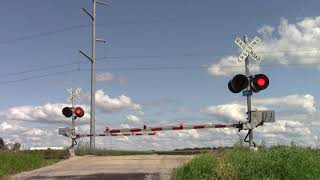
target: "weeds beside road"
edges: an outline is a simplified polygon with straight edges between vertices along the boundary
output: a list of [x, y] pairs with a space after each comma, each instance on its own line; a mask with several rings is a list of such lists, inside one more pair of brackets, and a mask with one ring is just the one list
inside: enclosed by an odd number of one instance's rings
[[212, 154], [210, 153], [199, 155], [189, 162], [177, 168], [172, 172], [171, 177], [172, 180], [182, 180], [186, 179], [193, 180], [203, 180], [226, 179], [247, 180], [266, 179], [270, 180], [283, 179], [295, 179], [312, 180], [319, 179], [320, 175], [320, 150], [316, 150], [294, 147], [275, 147], [268, 149], [261, 149], [257, 151], [251, 151], [247, 149], [239, 149], [227, 150]]
[[49, 150], [45, 150], [47, 151], [16, 151], [18, 152], [10, 151], [0, 151], [0, 179], [2, 179], [7, 176], [21, 172], [30, 170], [38, 168], [52, 164], [64, 158], [64, 156], [65, 152], [63, 150], [59, 151]]

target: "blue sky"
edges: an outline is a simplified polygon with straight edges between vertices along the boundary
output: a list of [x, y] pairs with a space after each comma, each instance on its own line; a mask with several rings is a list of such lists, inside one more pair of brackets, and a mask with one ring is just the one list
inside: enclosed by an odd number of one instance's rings
[[[279, 108], [280, 119], [292, 122], [294, 118], [286, 118], [284, 110], [299, 112], [301, 107], [308, 111], [298, 115], [316, 118], [317, 109], [316, 102], [320, 100], [316, 78], [319, 74], [318, 65], [310, 66], [310, 64], [317, 63], [318, 52], [277, 53], [282, 50], [304, 50], [316, 49], [320, 42], [319, 38], [307, 40], [308, 36], [318, 35], [315, 29], [319, 27], [317, 9], [319, 1], [281, 1], [208, 1], [181, 0], [173, 1], [166, 0], [160, 1], [141, 0], [137, 1], [119, 0], [110, 2], [109, 6], [97, 6], [97, 37], [107, 40], [107, 45], [97, 44], [97, 57], [101, 59], [97, 62], [98, 74], [113, 76], [110, 80], [98, 82], [97, 89], [102, 90], [104, 94], [114, 100], [123, 95], [130, 98], [132, 102], [117, 109], [103, 103], [97, 115], [97, 131], [102, 130], [104, 126], [111, 125], [116, 127], [141, 125], [141, 123], [169, 125], [176, 124], [182, 120], [187, 124], [195, 124], [201, 122], [225, 122], [236, 108], [232, 106], [223, 113], [219, 111], [219, 105], [244, 103], [244, 98], [239, 94], [231, 94], [227, 88], [227, 83], [233, 75], [244, 72], [243, 69], [236, 69], [230, 65], [238, 65], [235, 57], [240, 54], [239, 48], [233, 42], [237, 36], [241, 37], [246, 34], [251, 39], [257, 35], [263, 40], [257, 51], [265, 52], [272, 51], [274, 53], [261, 53], [262, 61], [259, 71], [268, 75], [270, 79], [270, 86], [265, 90], [253, 96], [261, 100], [257, 106], [266, 106], [271, 109]], [[47, 103], [56, 104], [66, 103], [67, 94], [66, 87], [82, 87], [83, 97], [82, 105], [88, 103], [85, 99], [90, 89], [90, 63], [78, 53], [79, 48], [90, 55], [91, 44], [90, 20], [80, 8], [85, 8], [91, 11], [91, 0], [77, 1], [31, 0], [27, 2], [21, 1], [5, 1], [0, 4], [0, 21], [2, 25], [0, 29], [1, 74], [0, 78], [1, 94], [0, 109], [3, 114], [10, 113], [10, 108], [16, 108], [21, 111], [21, 106], [40, 107]], [[18, 116], [8, 116], [1, 118], [0, 123], [11, 124], [12, 130], [20, 131], [15, 127], [38, 128], [43, 131], [47, 129], [55, 131], [57, 127], [68, 125], [68, 120], [52, 123], [37, 121], [37, 117], [29, 114], [24, 110], [22, 114], [31, 116], [15, 120]], [[8, 76], [8, 74], [69, 63], [80, 62], [70, 65]], [[1, 135], [12, 141], [22, 141], [21, 137], [13, 138], [8, 133], [10, 128], [2, 128]], [[216, 65], [229, 66], [215, 74], [203, 66], [212, 67]], [[125, 117], [133, 114], [138, 117], [139, 123], [131, 125]], [[26, 140], [26, 146], [33, 146], [44, 140], [39, 139], [31, 141]], [[136, 104], [141, 106], [143, 113], [135, 112], [131, 109]], [[26, 80], [21, 79], [49, 74], [56, 75]], [[53, 144], [60, 145], [67, 142], [62, 138]], [[301, 98], [301, 103], [295, 103], [292, 97]], [[286, 130], [282, 136], [288, 138], [282, 142], [290, 141]], [[295, 31], [299, 31], [301, 38], [296, 40]], [[206, 111], [211, 106], [215, 106], [214, 112]], [[82, 125], [85, 132], [87, 121], [83, 120]], [[162, 67], [179, 67], [183, 69], [167, 69]], [[54, 121], [63, 117], [47, 117]], [[229, 143], [230, 145], [237, 135], [233, 134]], [[311, 131], [310, 139], [318, 133]], [[261, 140], [266, 136], [262, 133], [258, 136]], [[139, 70], [139, 68], [151, 68], [151, 70]], [[271, 99], [274, 103], [264, 103]], [[303, 128], [311, 128], [302, 123]], [[309, 27], [310, 21], [315, 24]]]

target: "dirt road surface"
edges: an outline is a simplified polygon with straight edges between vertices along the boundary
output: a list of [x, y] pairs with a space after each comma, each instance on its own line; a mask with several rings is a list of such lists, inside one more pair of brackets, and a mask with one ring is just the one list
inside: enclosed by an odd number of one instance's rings
[[137, 155], [133, 156], [83, 156], [73, 157], [50, 166], [27, 172], [22, 173], [8, 178], [11, 180], [24, 179], [24, 180], [35, 179], [83, 179], [94, 179], [127, 180], [167, 180], [173, 168], [190, 160], [194, 156], [162, 155]]

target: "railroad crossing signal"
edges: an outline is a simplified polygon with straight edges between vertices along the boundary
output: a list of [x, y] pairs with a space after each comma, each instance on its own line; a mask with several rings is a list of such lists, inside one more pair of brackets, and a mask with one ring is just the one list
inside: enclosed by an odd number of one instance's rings
[[84, 116], [84, 110], [80, 107], [73, 108], [71, 107], [65, 107], [62, 109], [62, 113], [65, 117], [69, 117], [68, 118], [74, 115], [75, 117], [79, 117], [80, 118]]
[[253, 49], [261, 42], [261, 39], [259, 37], [255, 37], [252, 42], [248, 45], [244, 42], [238, 37], [237, 37], [235, 41], [234, 41], [243, 51], [239, 57], [238, 58], [238, 62], [241, 62], [245, 60], [249, 55], [258, 62], [262, 61], [261, 60], [261, 58], [255, 53]]
[[249, 77], [249, 78], [244, 75], [240, 74], [238, 74], [235, 76], [229, 81], [228, 86], [229, 90], [233, 93], [238, 93], [240, 92], [249, 86], [252, 91], [256, 93], [267, 88], [269, 84], [269, 80], [267, 76], [263, 74], [259, 74], [252, 76]]

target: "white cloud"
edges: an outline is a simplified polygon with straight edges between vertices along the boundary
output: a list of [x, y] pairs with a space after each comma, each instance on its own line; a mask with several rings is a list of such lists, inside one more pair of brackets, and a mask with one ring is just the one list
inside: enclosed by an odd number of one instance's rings
[[290, 107], [300, 107], [306, 110], [307, 112], [312, 113], [316, 112], [315, 101], [313, 96], [309, 94], [303, 95], [299, 95], [295, 94], [297, 95], [291, 95], [283, 97], [275, 98], [261, 98], [255, 99], [255, 103], [262, 105], [286, 105]]
[[9, 130], [15, 128], [10, 124], [9, 124], [6, 122], [2, 122], [0, 125], [1, 130], [4, 131]]
[[96, 106], [102, 110], [106, 112], [111, 112], [119, 110], [128, 109], [132, 110], [138, 113], [142, 113], [142, 109], [140, 105], [133, 102], [130, 97], [123, 95], [121, 95], [115, 98], [111, 98], [109, 95], [105, 94], [103, 90], [100, 90], [96, 91]]
[[140, 122], [140, 118], [134, 115], [130, 115], [126, 116], [126, 118], [129, 123], [139, 123]]
[[[67, 118], [62, 115], [62, 108], [70, 105], [61, 103], [46, 103], [46, 104], [35, 106], [18, 106], [5, 109], [0, 111], [0, 135], [8, 142], [21, 142], [25, 147], [36, 146], [66, 146], [70, 145], [70, 139], [58, 135], [58, 128], [62, 126], [71, 126], [71, 119]], [[141, 105], [133, 102], [130, 97], [123, 95], [113, 98], [107, 95], [101, 90], [96, 92], [97, 108], [110, 112], [124, 110], [129, 110], [139, 115], [143, 114]], [[90, 118], [90, 107], [86, 104], [79, 104], [84, 109], [85, 113], [84, 117], [76, 119], [76, 129], [78, 133], [89, 133], [89, 127], [88, 123]], [[127, 119], [133, 122], [140, 121], [139, 117], [130, 114]], [[101, 124], [97, 123], [96, 126], [97, 133], [102, 133], [105, 127]]]
[[[291, 95], [283, 97], [269, 98], [258, 98], [254, 100], [254, 104], [252, 104], [252, 109], [267, 110], [266, 106], [279, 106], [283, 105], [295, 112], [297, 111], [296, 108], [299, 107], [303, 109], [307, 112], [311, 114], [316, 112], [315, 101], [312, 95], [307, 94], [305, 95]], [[224, 121], [228, 122], [237, 121], [246, 121], [247, 106], [244, 101], [240, 102], [233, 102], [225, 104], [210, 106], [203, 109], [200, 112], [219, 117], [222, 117]]]
[[23, 122], [23, 124], [4, 121], [0, 124], [0, 128], [1, 136], [5, 142], [9, 142], [11, 143], [16, 142], [20, 143], [24, 146], [22, 147], [41, 146], [63, 146], [67, 145], [65, 144], [68, 139], [61, 136], [58, 136], [57, 129], [54, 127], [50, 127], [40, 128], [30, 127], [26, 126], [26, 122]]
[[[218, 63], [212, 64], [208, 67], [208, 73], [214, 76], [229, 76], [241, 73], [244, 73], [245, 68], [244, 67], [244, 62], [239, 63], [236, 56], [226, 56], [222, 58], [221, 58]], [[253, 72], [259, 72], [260, 70], [260, 66], [256, 65], [253, 65], [250, 70]]]
[[199, 138], [199, 135], [198, 130], [194, 129], [189, 130], [183, 131], [178, 132], [178, 136], [181, 137], [188, 137]]
[[[277, 32], [275, 34], [273, 30], [265, 30], [268, 29], [275, 29], [275, 28], [265, 25], [260, 29], [258, 31], [264, 38], [261, 44], [257, 47], [257, 51], [265, 52], [287, 50], [300, 50], [319, 49], [317, 48], [320, 44], [320, 17], [307, 17], [299, 21], [291, 24], [285, 19], [281, 19], [280, 24], [277, 28]], [[283, 64], [287, 65], [299, 63], [304, 64], [308, 64], [319, 63], [319, 59], [320, 55], [317, 51], [302, 51], [300, 52], [294, 52], [264, 53], [260, 53], [262, 58], [269, 63]]]
[[[46, 103], [46, 104], [39, 106], [20, 106], [9, 108], [10, 109], [0, 111], [0, 119], [5, 120], [26, 121], [32, 121], [42, 123], [58, 123], [70, 121], [71, 120], [67, 118], [62, 115], [62, 108], [69, 105], [65, 104], [61, 104], [57, 103], [57, 104]], [[90, 109], [85, 105], [78, 105], [84, 108], [85, 113], [84, 117], [81, 118], [76, 121], [78, 121], [83, 122], [88, 120], [89, 118], [89, 113], [85, 110]]]
[[207, 113], [207, 114], [219, 116], [221, 117], [225, 117], [227, 119], [231, 119], [226, 121], [228, 121], [232, 120], [233, 121], [243, 121], [246, 119], [245, 114], [247, 106], [246, 108], [246, 106], [242, 104], [230, 103], [231, 104], [226, 104], [220, 105], [210, 106], [202, 110], [203, 113]]
[[[285, 18], [281, 19], [279, 26], [275, 28], [267, 25], [264, 25], [256, 31], [262, 36], [262, 41], [256, 48], [256, 52], [262, 59], [263, 63], [270, 64], [277, 64], [288, 65], [295, 64], [314, 65], [310, 67], [320, 68], [320, 54], [317, 50], [320, 45], [320, 16], [318, 17], [307, 17], [294, 23], [290, 23]], [[244, 72], [244, 67], [242, 63], [237, 63], [237, 57], [241, 54], [239, 53], [231, 55], [227, 55], [223, 57], [216, 63], [211, 64], [208, 69], [209, 74], [216, 76], [229, 76]], [[260, 64], [254, 64], [250, 71], [257, 72], [261, 70]], [[297, 50], [314, 50], [316, 51], [303, 51], [289, 52]]]
[[126, 79], [128, 78], [117, 76], [116, 76], [113, 74], [109, 72], [106, 72], [102, 73], [98, 73], [96, 76], [96, 82], [110, 82], [112, 81], [117, 82], [121, 84], [126, 84], [128, 80]]
[[273, 33], [275, 29], [274, 28], [270, 26], [265, 25], [261, 27], [258, 31], [259, 34], [263, 35], [263, 38], [266, 39], [270, 39], [272, 37], [272, 33]]
[[99, 82], [106, 82], [114, 80], [115, 76], [114, 78], [114, 75], [108, 72], [104, 72], [106, 73], [100, 73], [96, 75], [96, 81]]
[[128, 124], [120, 124], [120, 127], [123, 128], [133, 128]]

